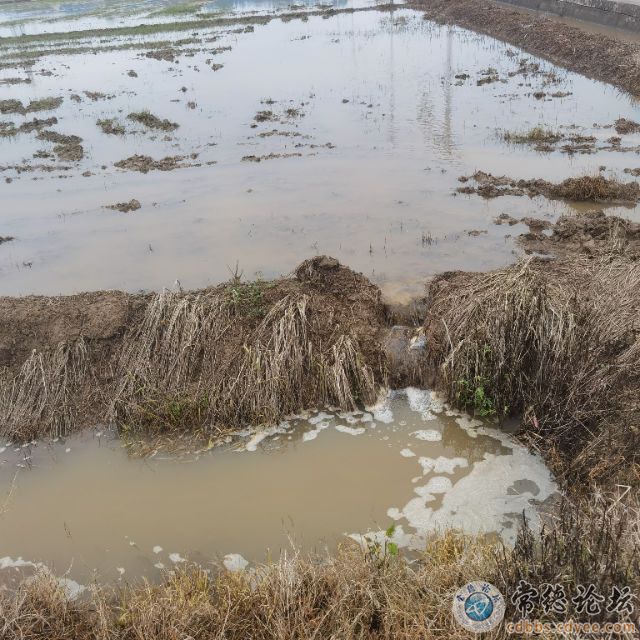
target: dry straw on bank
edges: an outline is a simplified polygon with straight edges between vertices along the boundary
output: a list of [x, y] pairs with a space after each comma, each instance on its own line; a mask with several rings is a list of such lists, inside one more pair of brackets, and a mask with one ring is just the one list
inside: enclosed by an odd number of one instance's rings
[[[0, 592], [0, 637], [9, 640], [169, 640], [223, 638], [227, 640], [269, 640], [327, 638], [350, 640], [404, 640], [459, 639], [471, 637], [455, 621], [450, 610], [455, 592], [466, 583], [480, 578], [494, 583], [507, 597], [507, 620], [518, 619], [509, 598], [521, 578], [535, 585], [560, 582], [571, 592], [577, 584], [595, 583], [600, 593], [609, 593], [612, 586], [639, 588], [638, 517], [628, 501], [595, 499], [575, 504], [566, 501], [554, 517], [555, 523], [536, 540], [525, 526], [513, 551], [481, 538], [449, 531], [436, 534], [413, 561], [382, 547], [345, 546], [332, 556], [308, 557], [292, 551], [274, 561], [234, 574], [218, 566], [209, 571], [194, 565], [166, 573], [160, 585], [146, 582], [114, 588], [102, 586], [88, 590], [81, 598], [70, 603], [56, 578], [44, 571], [21, 585], [16, 592]], [[487, 637], [510, 638], [503, 624]], [[623, 618], [603, 611], [597, 620]]]
[[[359, 402], [372, 403], [385, 379], [384, 357], [377, 335], [384, 317], [378, 289], [362, 276], [323, 256], [303, 262], [295, 276], [271, 282], [244, 282], [237, 274], [224, 285], [195, 292], [165, 291], [156, 295], [129, 295], [109, 291], [68, 298], [36, 299], [24, 305], [0, 329], [5, 343], [18, 345], [5, 356], [0, 379], [0, 407], [4, 416], [0, 436], [19, 440], [66, 435], [91, 424], [114, 423], [124, 432], [174, 435], [180, 432], [206, 432], [211, 437], [233, 429], [275, 423], [288, 414], [327, 404], [353, 410]], [[26, 357], [20, 348], [25, 341], [39, 347]], [[52, 316], [56, 329], [51, 332], [45, 318]], [[14, 329], [21, 318], [25, 319], [19, 331]]]
[[53, 577], [45, 573], [35, 580], [23, 583], [16, 594], [0, 593], [0, 636], [6, 640], [54, 639], [59, 640], [114, 639], [176, 640], [212, 638], [266, 640], [325, 638], [355, 639], [380, 638], [414, 640], [437, 637], [462, 638], [467, 636], [451, 620], [451, 597], [460, 585], [490, 570], [493, 554], [492, 548], [480, 541], [450, 533], [432, 543], [420, 562], [410, 565], [402, 557], [366, 552], [353, 545], [330, 557], [310, 558], [295, 553], [285, 554], [278, 560], [241, 573], [230, 573], [223, 569], [208, 573], [197, 567], [166, 574], [164, 582], [158, 585], [146, 583], [113, 591], [105, 587], [94, 590], [85, 598], [74, 603], [67, 600]]
[[45, 433], [51, 437], [64, 435], [76, 427], [74, 423], [78, 414], [78, 400], [81, 388], [89, 383], [89, 370], [86, 344], [82, 339], [70, 344], [61, 344], [53, 351], [39, 352], [34, 350], [14, 377], [5, 374], [0, 382], [0, 412], [3, 417], [0, 433], [4, 436], [24, 440], [30, 440]]
[[[598, 257], [577, 256], [555, 262], [527, 259], [513, 266], [486, 274], [452, 274], [436, 279], [430, 290], [430, 308], [426, 326], [431, 364], [438, 369], [440, 383], [451, 400], [481, 415], [498, 417], [522, 413], [532, 432], [552, 434], [566, 453], [576, 453], [575, 442], [590, 441], [608, 419], [620, 424], [619, 413], [637, 410], [638, 402], [625, 406], [625, 390], [636, 390], [640, 376], [639, 342], [636, 335], [640, 314], [640, 264], [622, 254], [608, 252]], [[626, 436], [617, 442], [620, 448], [629, 441]]]
[[[116, 365], [116, 378], [119, 382], [112, 405], [113, 415], [117, 423], [129, 428], [152, 427], [156, 429], [203, 428], [220, 431], [243, 426], [271, 423], [309, 406], [329, 404], [354, 409], [358, 400], [370, 402], [375, 398], [377, 387], [372, 370], [362, 359], [356, 337], [332, 326], [330, 313], [319, 313], [310, 295], [286, 295], [272, 305], [260, 319], [249, 317], [230, 300], [228, 291], [218, 289], [194, 294], [165, 292], [155, 297], [149, 305], [142, 322], [125, 336], [120, 357]], [[254, 315], [262, 315], [262, 308], [257, 308]]]

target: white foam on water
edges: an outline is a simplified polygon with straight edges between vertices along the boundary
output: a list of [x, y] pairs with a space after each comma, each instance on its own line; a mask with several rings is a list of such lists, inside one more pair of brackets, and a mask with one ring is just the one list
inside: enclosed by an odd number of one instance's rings
[[311, 441], [316, 439], [320, 432], [328, 428], [331, 424], [327, 421], [317, 423], [315, 429], [308, 431], [304, 433], [302, 438], [303, 442]]
[[434, 430], [419, 430], [411, 433], [415, 438], [419, 440], [426, 441], [434, 442], [442, 440], [442, 435], [440, 431]]
[[[288, 422], [285, 421], [276, 426], [264, 429], [256, 433], [254, 433], [243, 448], [237, 449], [240, 451], [255, 452], [257, 449], [259, 444], [266, 438], [278, 434], [286, 433], [290, 426]], [[308, 420], [311, 422], [312, 418]]]
[[164, 569], [165, 567], [165, 565], [161, 562], [159, 562], [154, 564], [154, 567], [158, 569]]
[[[24, 560], [21, 556], [15, 559], [6, 556], [0, 559], [0, 570], [13, 568], [17, 571], [23, 568], [31, 568], [42, 571], [49, 571], [47, 567], [44, 563]], [[86, 587], [71, 579], [66, 577], [60, 577], [55, 580], [63, 590], [66, 599], [71, 601], [76, 599], [80, 594], [86, 590]], [[30, 576], [27, 580], [32, 580], [34, 576]]]
[[380, 397], [375, 405], [366, 407], [368, 413], [372, 414], [374, 420], [388, 424], [393, 423], [393, 413], [390, 406], [390, 399], [395, 392], [387, 392], [386, 394]]
[[415, 457], [416, 455], [412, 450], [408, 448], [405, 448], [400, 451], [400, 455], [407, 458], [411, 457]]
[[469, 436], [475, 439], [480, 432], [482, 431], [476, 428], [481, 427], [483, 423], [479, 420], [473, 418], [467, 415], [459, 415], [459, 417], [455, 418], [455, 422], [468, 433]]
[[[446, 493], [452, 489], [453, 485], [450, 479], [444, 476], [435, 476], [430, 478], [427, 484], [421, 488], [424, 492], [424, 495], [429, 494], [435, 494]], [[416, 493], [420, 494], [416, 488]]]
[[334, 410], [336, 414], [339, 418], [347, 420], [349, 418], [362, 415], [363, 413], [364, 412], [358, 410], [348, 411], [340, 411], [336, 409], [337, 410]]
[[158, 554], [162, 552], [163, 550], [163, 548], [161, 546], [157, 545], [153, 547], [153, 552], [154, 554]]
[[468, 467], [468, 460], [462, 457], [450, 458], [443, 456], [436, 458], [424, 457], [423, 455], [418, 461], [423, 469], [423, 475], [432, 472], [439, 474], [443, 473], [452, 474], [454, 473], [457, 467], [464, 468]]
[[[539, 519], [532, 500], [543, 501], [557, 491], [555, 483], [540, 457], [531, 453], [523, 446], [511, 441], [505, 434], [499, 434], [502, 442], [512, 448], [512, 455], [498, 455], [486, 453], [484, 459], [474, 464], [470, 473], [442, 492], [442, 504], [437, 510], [427, 505], [434, 500], [433, 494], [445, 488], [443, 480], [451, 481], [444, 477], [435, 477], [424, 487], [417, 488], [421, 497], [411, 499], [403, 509], [393, 512], [396, 516], [400, 513], [419, 534], [449, 528], [457, 528], [469, 533], [481, 534], [497, 530], [508, 544], [515, 544], [516, 528], [505, 526], [503, 521], [508, 521], [511, 514], [520, 514], [524, 511], [534, 531], [539, 528]], [[518, 480], [526, 480], [534, 483], [538, 490], [535, 494], [525, 490], [515, 495], [509, 494], [509, 490]]]
[[0, 558], [0, 570], [5, 569], [14, 568], [18, 569], [28, 567], [37, 569], [44, 568], [44, 564], [25, 560], [20, 556], [18, 558], [14, 559], [8, 556]]
[[385, 544], [393, 543], [400, 547], [418, 548], [423, 545], [424, 540], [419, 534], [413, 533], [405, 533], [401, 524], [395, 527], [391, 535], [387, 535], [387, 531], [383, 530], [367, 532], [366, 534], [355, 533], [347, 534], [348, 537], [359, 543], [364, 550], [373, 545], [379, 545], [380, 551], [384, 550]]
[[408, 400], [409, 406], [411, 410], [420, 414], [423, 421], [429, 421], [437, 419], [434, 408], [434, 404], [432, 401], [432, 393], [428, 390], [424, 390], [412, 387], [406, 387], [405, 392]]
[[335, 429], [340, 432], [354, 436], [361, 435], [367, 430], [363, 427], [359, 427], [355, 428], [342, 425], [335, 425]]
[[73, 580], [69, 578], [64, 577], [57, 579], [58, 584], [61, 586], [68, 601], [72, 601], [76, 599], [85, 591], [86, 591], [86, 587]]
[[175, 564], [186, 562], [185, 558], [184, 558], [178, 553], [170, 553], [169, 556], [170, 561]]
[[223, 564], [228, 571], [234, 572], [243, 571], [247, 567], [249, 563], [242, 555], [235, 553], [229, 553], [224, 556], [223, 560]]
[[322, 411], [314, 416], [307, 419], [310, 424], [314, 425], [327, 420], [331, 420], [335, 417], [332, 415]]

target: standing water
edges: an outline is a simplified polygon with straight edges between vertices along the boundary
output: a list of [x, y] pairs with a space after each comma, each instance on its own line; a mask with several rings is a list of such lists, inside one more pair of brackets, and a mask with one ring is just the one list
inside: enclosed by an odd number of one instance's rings
[[93, 432], [52, 444], [1, 448], [0, 483], [9, 488], [0, 522], [0, 580], [7, 585], [44, 564], [77, 583], [160, 576], [161, 572], [189, 560], [206, 566], [217, 558], [232, 568], [277, 557], [292, 545], [307, 551], [321, 551], [354, 540], [363, 544], [382, 539], [390, 525], [396, 526], [390, 539], [408, 550], [424, 548], [427, 535], [453, 527], [472, 533], [498, 535], [512, 545], [524, 512], [536, 528], [539, 508], [555, 494], [556, 486], [543, 461], [499, 430], [446, 408], [432, 392], [410, 388], [389, 393], [379, 404], [364, 411], [342, 412], [326, 409], [297, 416], [263, 432], [240, 434], [226, 446], [173, 457], [160, 453], [145, 459], [131, 458], [118, 441], [107, 434]]
[[[510, 264], [519, 250], [512, 239], [528, 229], [523, 223], [506, 228], [493, 223], [500, 214], [549, 220], [576, 208], [565, 202], [513, 196], [489, 200], [455, 194], [460, 178], [481, 170], [514, 178], [558, 180], [587, 173], [627, 179], [623, 169], [635, 167], [640, 134], [625, 135], [621, 144], [611, 143], [615, 118], [637, 119], [634, 101], [611, 88], [562, 69], [495, 40], [459, 28], [438, 26], [408, 8], [386, 11], [341, 4], [336, 12], [314, 6], [240, 3], [223, 11], [218, 3], [195, 4], [192, 12], [173, 13], [161, 3], [73, 3], [52, 22], [38, 19], [38, 3], [13, 3], [0, 12], [0, 56], [8, 66], [0, 72], [0, 100], [63, 99], [56, 108], [23, 114], [8, 112], [1, 117], [7, 128], [2, 141], [0, 236], [14, 238], [0, 245], [0, 294], [66, 293], [102, 289], [160, 289], [178, 280], [187, 289], [225, 281], [236, 263], [247, 277], [282, 275], [313, 253], [331, 255], [380, 284], [387, 296], [400, 300], [421, 293], [425, 276], [452, 269], [486, 270]], [[507, 141], [536, 127], [549, 129], [562, 139], [550, 149]], [[81, 139], [82, 158], [65, 161], [65, 148], [49, 131]], [[106, 208], [133, 200], [140, 208], [122, 211]], [[33, 119], [58, 121], [34, 129]], [[636, 208], [616, 210], [637, 219]]]

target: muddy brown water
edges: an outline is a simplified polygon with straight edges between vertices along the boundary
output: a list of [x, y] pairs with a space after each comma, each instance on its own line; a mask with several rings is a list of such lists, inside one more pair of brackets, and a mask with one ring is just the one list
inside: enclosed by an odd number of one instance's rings
[[552, 500], [557, 488], [543, 462], [496, 428], [447, 409], [432, 392], [409, 389], [390, 393], [374, 407], [359, 412], [313, 411], [263, 432], [241, 434], [225, 447], [174, 456], [161, 453], [146, 459], [131, 458], [109, 432], [94, 431], [60, 442], [15, 448], [4, 442], [0, 450], [0, 480], [3, 490], [0, 523], [0, 582], [8, 586], [32, 572], [42, 563], [54, 569], [57, 574], [82, 585], [93, 579], [110, 582], [144, 576], [156, 580], [162, 571], [191, 560], [208, 567], [215, 558], [234, 568], [279, 557], [282, 550], [322, 551], [349, 541], [384, 540], [384, 529], [396, 524], [392, 539], [408, 551], [423, 548], [428, 535], [451, 527], [500, 536], [511, 545], [523, 510], [536, 528], [539, 510]]
[[[593, 154], [538, 153], [529, 146], [505, 144], [499, 131], [521, 131], [539, 125], [596, 137], [600, 146], [615, 132], [610, 126], [619, 116], [639, 120], [635, 102], [613, 89], [540, 61], [542, 74], [514, 75], [521, 59], [536, 62], [531, 56], [491, 39], [458, 28], [437, 26], [410, 10], [366, 11], [258, 24], [247, 34], [227, 27], [136, 37], [147, 43], [196, 37], [197, 43], [180, 46], [175, 63], [145, 57], [145, 48], [41, 57], [30, 69], [3, 69], [0, 77], [30, 77], [31, 84], [0, 85], [0, 98], [23, 100], [64, 95], [64, 105], [52, 112], [3, 116], [2, 120], [16, 122], [55, 115], [59, 121], [54, 130], [82, 137], [85, 157], [68, 171], [1, 171], [2, 210], [0, 234], [16, 238], [0, 247], [0, 294], [65, 293], [106, 288], [159, 290], [176, 282], [189, 289], [226, 280], [237, 263], [246, 277], [281, 275], [312, 253], [332, 255], [378, 282], [389, 299], [402, 300], [421, 291], [425, 276], [448, 269], [491, 269], [511, 262], [518, 252], [512, 238], [527, 229], [520, 225], [507, 229], [492, 224], [497, 215], [548, 217], [585, 208], [538, 198], [504, 198], [494, 202], [455, 194], [459, 177], [479, 169], [516, 178], [542, 178], [554, 181], [586, 172], [626, 178], [622, 170], [637, 165], [637, 152], [599, 151]], [[24, 20], [20, 26], [1, 26], [3, 35], [136, 24], [156, 6], [140, 5], [141, 15], [118, 14], [116, 6], [108, 15], [56, 16], [60, 21]], [[52, 145], [37, 139], [33, 133], [2, 139], [2, 165], [61, 164], [56, 159], [32, 159], [39, 150], [52, 151]], [[190, 167], [144, 174], [117, 169], [113, 164], [137, 152], [155, 159], [181, 154]], [[125, 116], [146, 109], [181, 126], [172, 132], [149, 130]], [[116, 118], [128, 131], [124, 136], [104, 134], [95, 124], [100, 118]], [[236, 13], [266, 15], [278, 5], [233, 5]], [[132, 37], [99, 42], [89, 36], [81, 42], [58, 43], [62, 46], [128, 44]], [[143, 206], [127, 215], [104, 207], [136, 198]], [[611, 211], [638, 219], [637, 208], [616, 207]], [[276, 119], [256, 122], [256, 113], [270, 109]], [[639, 135], [626, 135], [624, 147], [640, 145]], [[493, 69], [501, 80], [477, 86]], [[83, 92], [102, 92], [109, 97], [93, 100]], [[18, 14], [3, 8], [4, 24]], [[242, 161], [245, 156], [268, 157], [258, 162]], [[286, 116], [288, 108], [298, 108], [302, 115]], [[571, 94], [561, 98], [549, 97], [554, 92]]]

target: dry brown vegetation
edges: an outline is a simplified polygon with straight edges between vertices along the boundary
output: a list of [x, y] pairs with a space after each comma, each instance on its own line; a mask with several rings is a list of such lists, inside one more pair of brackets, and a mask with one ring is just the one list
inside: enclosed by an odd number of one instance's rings
[[129, 114], [127, 118], [133, 121], [138, 122], [149, 128], [165, 131], [172, 131], [178, 128], [179, 124], [171, 122], [167, 119], [162, 119], [146, 110], [141, 112], [134, 112]]
[[[23, 583], [15, 593], [0, 591], [0, 635], [5, 640], [173, 640], [213, 638], [267, 640], [322, 638], [411, 640], [471, 637], [455, 623], [451, 614], [452, 597], [460, 586], [479, 577], [490, 581], [508, 595], [522, 578], [535, 584], [558, 581], [570, 587], [580, 583], [594, 582], [603, 593], [613, 585], [638, 587], [637, 524], [631, 527], [629, 513], [620, 505], [596, 501], [586, 514], [566, 505], [559, 512], [556, 526], [536, 540], [525, 526], [513, 551], [451, 531], [435, 536], [411, 564], [401, 555], [395, 555], [382, 548], [347, 545], [332, 556], [308, 557], [293, 553], [246, 571], [233, 573], [214, 565], [208, 570], [198, 565], [166, 573], [160, 585], [144, 582], [114, 589], [96, 586], [78, 600], [69, 601], [57, 580], [46, 571]], [[503, 626], [487, 637], [508, 638]], [[507, 603], [507, 620], [515, 617], [512, 604]]]
[[54, 639], [58, 640], [117, 639], [172, 640], [211, 638], [266, 640], [321, 638], [395, 638], [468, 637], [452, 628], [449, 599], [458, 586], [484, 572], [491, 561], [491, 549], [476, 541], [452, 534], [433, 543], [419, 564], [410, 567], [401, 558], [363, 552], [354, 546], [321, 563], [295, 554], [250, 572], [230, 573], [223, 570], [209, 574], [198, 568], [168, 574], [162, 585], [145, 584], [114, 593], [107, 589], [94, 590], [88, 599], [73, 604], [68, 601], [54, 579], [45, 573], [32, 582], [24, 583], [15, 596], [0, 593], [0, 632], [5, 640]]
[[[522, 438], [543, 454], [568, 493], [538, 538], [524, 524], [514, 549], [454, 532], [440, 532], [413, 561], [379, 547], [350, 545], [330, 557], [308, 557], [296, 554], [236, 574], [216, 566], [167, 573], [160, 584], [137, 583], [120, 588], [98, 587], [71, 603], [53, 577], [43, 572], [13, 592], [0, 592], [0, 638], [21, 639], [133, 640], [329, 638], [390, 639], [468, 638], [451, 617], [451, 598], [460, 585], [479, 577], [491, 581], [505, 594], [512, 594], [518, 581], [562, 583], [569, 588], [592, 581], [605, 594], [614, 585], [640, 589], [640, 522], [637, 489], [640, 485], [640, 409], [637, 392], [640, 381], [640, 260], [638, 225], [599, 213], [560, 219], [548, 241], [559, 256], [553, 260], [529, 259], [490, 273], [446, 273], [429, 283], [423, 331], [428, 342], [424, 360], [412, 370], [414, 384], [429, 377], [456, 405], [483, 416], [522, 415]], [[4, 374], [0, 387], [0, 403], [10, 437], [66, 433], [99, 405], [126, 430], [176, 433], [203, 427], [211, 434], [231, 426], [277, 421], [282, 414], [327, 402], [347, 407], [373, 397], [388, 371], [382, 345], [388, 318], [376, 286], [330, 258], [320, 257], [303, 262], [291, 277], [272, 282], [244, 282], [237, 274], [223, 286], [196, 292], [165, 292], [156, 296], [75, 296], [74, 300], [33, 298], [1, 302], [0, 345]], [[489, 637], [507, 637], [503, 626]], [[517, 618], [509, 602], [507, 620]], [[603, 611], [599, 619], [621, 619]]]
[[[637, 430], [626, 427], [639, 408], [628, 397], [640, 386], [640, 341], [636, 333], [640, 317], [640, 265], [625, 232], [629, 228], [609, 218], [609, 237], [595, 237], [596, 246], [591, 245], [589, 253], [567, 254], [556, 260], [527, 259], [505, 269], [485, 274], [452, 273], [436, 278], [429, 290], [429, 311], [425, 324], [431, 364], [438, 371], [439, 383], [450, 398], [459, 405], [491, 415], [523, 414], [529, 437], [549, 449], [554, 447], [565, 462], [556, 471], [573, 477], [577, 473], [571, 462], [577, 456], [589, 456], [585, 448], [594, 447], [606, 433], [620, 450], [626, 469], [617, 469], [611, 464], [579, 469], [590, 481], [601, 480], [603, 475], [638, 474], [637, 448], [640, 442]], [[638, 231], [631, 227], [634, 243]]]
[[107, 292], [62, 298], [3, 298], [0, 337], [4, 365], [0, 382], [0, 405], [6, 418], [0, 428], [3, 437], [23, 439], [65, 434], [89, 424], [111, 419], [128, 435], [141, 432], [157, 434], [181, 431], [206, 431], [210, 436], [248, 425], [265, 425], [302, 409], [327, 403], [353, 409], [357, 402], [372, 402], [386, 377], [384, 358], [377, 335], [385, 318], [378, 288], [332, 259], [319, 257], [302, 263], [293, 277], [273, 282], [243, 282], [238, 275], [219, 287], [193, 292], [164, 292], [150, 297]]
[[[552, 183], [548, 181], [539, 179], [525, 180], [518, 180], [503, 176], [497, 176], [478, 170], [473, 176], [460, 176], [459, 181], [466, 185], [458, 188], [456, 192], [468, 194], [478, 194], [485, 198], [494, 198], [507, 195], [536, 197], [541, 195], [551, 199], [563, 199], [578, 202], [611, 203], [636, 203], [640, 198], [640, 187], [636, 181], [626, 182], [621, 182], [615, 179], [608, 179], [600, 175], [588, 175], [565, 179], [559, 183]], [[471, 180], [475, 181], [475, 186], [466, 184]]]

